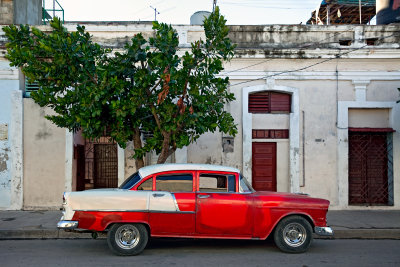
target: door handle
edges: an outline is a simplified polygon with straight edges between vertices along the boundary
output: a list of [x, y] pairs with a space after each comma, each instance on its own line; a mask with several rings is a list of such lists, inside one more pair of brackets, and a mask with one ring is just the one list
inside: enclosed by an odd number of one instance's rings
[[166, 194], [159, 193], [155, 193], [151, 195], [153, 195], [153, 197], [161, 197], [165, 195]]
[[208, 198], [211, 196], [209, 195], [198, 195], [198, 198], [203, 199]]

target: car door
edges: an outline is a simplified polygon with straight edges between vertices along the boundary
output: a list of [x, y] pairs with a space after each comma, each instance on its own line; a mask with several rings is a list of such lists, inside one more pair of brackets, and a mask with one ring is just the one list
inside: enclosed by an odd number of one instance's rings
[[198, 185], [196, 195], [196, 234], [204, 236], [221, 236], [244, 237], [248, 237], [252, 235], [253, 223], [252, 195], [239, 193], [238, 175], [234, 173], [210, 172], [198, 172]]
[[[172, 172], [162, 173], [154, 176], [155, 179], [154, 190], [150, 195], [150, 210], [149, 219], [152, 236], [190, 236], [194, 234], [195, 228], [195, 204], [194, 181], [193, 182], [194, 173], [189, 171], [185, 171], [181, 172]], [[170, 200], [170, 195], [171, 193], [174, 203], [174, 210], [152, 210], [151, 207], [153, 203], [157, 203], [157, 206], [161, 207]]]

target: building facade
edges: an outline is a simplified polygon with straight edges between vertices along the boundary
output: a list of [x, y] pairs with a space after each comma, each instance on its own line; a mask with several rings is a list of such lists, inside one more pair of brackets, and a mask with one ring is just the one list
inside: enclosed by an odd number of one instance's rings
[[[238, 125], [239, 133], [234, 137], [216, 133], [205, 134], [195, 143], [177, 152], [170, 158], [171, 162], [205, 163], [226, 165], [239, 168], [256, 189], [289, 192], [304, 192], [316, 197], [330, 199], [332, 209], [400, 209], [400, 105], [395, 102], [399, 100], [400, 74], [400, 25], [375, 26], [343, 25], [334, 26], [272, 25], [254, 26], [230, 26], [230, 38], [237, 46], [235, 59], [225, 64], [223, 75], [230, 78], [230, 90], [236, 97], [235, 101], [226, 106]], [[23, 162], [22, 188], [9, 186], [10, 196], [19, 192], [23, 196], [20, 208], [31, 209], [58, 208], [61, 203], [61, 196], [63, 191], [116, 186], [135, 171], [131, 145], [124, 150], [105, 140], [84, 140], [79, 133], [73, 134], [56, 127], [42, 117], [50, 110], [39, 108], [30, 98], [23, 98], [25, 86], [19, 85], [18, 81], [24, 79], [17, 71], [7, 67], [7, 61], [0, 55], [5, 70], [13, 73], [13, 90], [19, 95], [23, 129], [21, 135]], [[118, 51], [136, 33], [143, 32], [145, 38], [153, 34], [150, 23], [83, 23], [95, 42]], [[192, 41], [205, 37], [201, 26], [176, 25], [182, 53], [189, 48]], [[7, 160], [7, 172], [0, 170], [0, 177], [11, 177], [10, 181], [18, 181], [10, 172], [11, 163]], [[2, 209], [17, 208], [3, 199]], [[7, 118], [0, 117], [2, 125], [12, 121], [10, 112]], [[10, 141], [0, 140], [2, 146], [13, 147]], [[1, 85], [0, 93], [6, 94], [8, 85]], [[151, 163], [155, 155], [147, 155], [146, 162]], [[75, 23], [65, 25], [72, 32], [75, 28]], [[13, 110], [2, 105], [2, 110]]]

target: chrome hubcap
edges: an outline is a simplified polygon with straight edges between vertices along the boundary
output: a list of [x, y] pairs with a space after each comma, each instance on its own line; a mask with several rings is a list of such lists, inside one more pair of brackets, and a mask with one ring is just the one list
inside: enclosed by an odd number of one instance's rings
[[140, 237], [138, 229], [135, 226], [131, 225], [124, 225], [117, 229], [117, 231], [115, 237], [116, 244], [123, 249], [129, 249], [133, 248], [139, 243]]
[[296, 247], [301, 246], [305, 242], [307, 235], [306, 230], [301, 224], [295, 223], [289, 223], [283, 230], [283, 235], [285, 243], [292, 247]]

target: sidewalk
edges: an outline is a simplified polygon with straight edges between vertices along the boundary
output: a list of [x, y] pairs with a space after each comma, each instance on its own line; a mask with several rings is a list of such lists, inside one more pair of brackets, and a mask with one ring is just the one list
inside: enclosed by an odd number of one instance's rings
[[[382, 211], [334, 211], [328, 211], [328, 223], [334, 230], [334, 238], [339, 239], [400, 239], [400, 210]], [[75, 238], [91, 238], [91, 235], [87, 233], [77, 233], [67, 232], [57, 229], [56, 225], [61, 216], [61, 211], [0, 211], [0, 239], [52, 239]]]

